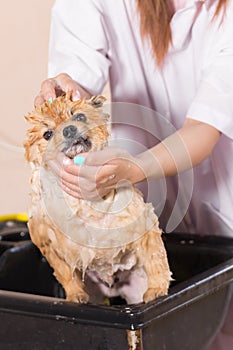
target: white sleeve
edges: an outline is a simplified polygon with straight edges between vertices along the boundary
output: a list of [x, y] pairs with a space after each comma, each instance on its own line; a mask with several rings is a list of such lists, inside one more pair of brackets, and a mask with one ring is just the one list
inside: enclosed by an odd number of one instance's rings
[[101, 11], [96, 4], [94, 0], [57, 0], [54, 5], [52, 11], [49, 53], [48, 76], [53, 77], [60, 73], [67, 73], [83, 87], [92, 94], [97, 94], [101, 92], [108, 79], [110, 62], [107, 57], [108, 49], [108, 42], [104, 25], [103, 17]]
[[187, 116], [193, 119], [199, 120], [211, 125], [232, 139], [233, 139], [233, 11], [230, 10], [229, 16], [223, 25], [219, 27], [216, 22], [216, 30], [213, 30], [211, 36], [212, 36], [211, 40], [208, 40], [208, 48], [205, 53], [202, 75], [195, 98], [188, 111]]

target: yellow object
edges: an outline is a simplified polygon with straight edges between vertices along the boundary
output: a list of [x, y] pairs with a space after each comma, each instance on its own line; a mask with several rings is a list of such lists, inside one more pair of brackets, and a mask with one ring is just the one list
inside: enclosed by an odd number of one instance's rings
[[9, 221], [19, 221], [26, 222], [28, 221], [28, 217], [26, 213], [17, 213], [13, 214], [10, 214], [0, 215], [0, 222]]

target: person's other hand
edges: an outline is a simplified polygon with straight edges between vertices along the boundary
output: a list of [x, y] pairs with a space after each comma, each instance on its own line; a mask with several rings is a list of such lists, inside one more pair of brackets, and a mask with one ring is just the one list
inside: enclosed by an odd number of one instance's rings
[[41, 89], [39, 93], [35, 98], [34, 103], [35, 105], [39, 105], [43, 104], [46, 100], [52, 100], [61, 95], [69, 91], [71, 91], [72, 98], [74, 101], [77, 100], [82, 97], [87, 97], [88, 99], [91, 95], [66, 73], [62, 73], [56, 76], [56, 77], [44, 80], [41, 85]]
[[144, 173], [138, 162], [137, 158], [132, 157], [129, 153], [121, 149], [108, 147], [101, 151], [82, 154], [85, 158], [85, 163], [81, 165], [75, 165], [73, 160], [66, 157], [62, 154], [59, 154], [56, 160], [49, 161], [49, 166], [57, 175], [61, 186], [65, 192], [74, 197], [94, 201], [102, 198], [118, 186], [124, 185], [126, 181], [133, 184], [141, 181], [145, 179]]

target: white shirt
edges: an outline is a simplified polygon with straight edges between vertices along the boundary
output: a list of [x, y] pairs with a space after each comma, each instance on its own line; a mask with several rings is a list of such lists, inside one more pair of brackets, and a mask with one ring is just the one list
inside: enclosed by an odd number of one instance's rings
[[[49, 62], [49, 76], [54, 76], [62, 72], [66, 72], [81, 85], [94, 95], [100, 93], [109, 79], [113, 102], [129, 102], [123, 113], [118, 113], [117, 120], [134, 122], [162, 139], [174, 129], [180, 128], [187, 117], [208, 123], [223, 132], [211, 156], [197, 167], [174, 178], [156, 181], [149, 185], [149, 200], [152, 200], [163, 227], [166, 231], [178, 230], [208, 234], [233, 236], [233, 72], [233, 4], [231, 0], [224, 21], [221, 26], [221, 17], [212, 21], [218, 0], [206, 0], [195, 19], [198, 1], [187, 0], [185, 6], [174, 14], [171, 23], [173, 43], [170, 47], [163, 67], [159, 70], [151, 53], [150, 44], [141, 40], [138, 16], [135, 5], [136, 1], [128, 0], [57, 0], [52, 11], [52, 19]], [[133, 115], [135, 104], [144, 106], [160, 113], [164, 118], [162, 124], [158, 124], [157, 114], [148, 110], [149, 118], [142, 118], [142, 107]], [[152, 146], [150, 136], [144, 143], [144, 138], [139, 139], [135, 128], [128, 137], [138, 140], [148, 147]], [[117, 131], [114, 137], [123, 137]], [[166, 202], [165, 212], [161, 213]]]
[[184, 7], [186, 3], [186, 0], [170, 0], [171, 4], [172, 2], [173, 7], [175, 10], [176, 11]]

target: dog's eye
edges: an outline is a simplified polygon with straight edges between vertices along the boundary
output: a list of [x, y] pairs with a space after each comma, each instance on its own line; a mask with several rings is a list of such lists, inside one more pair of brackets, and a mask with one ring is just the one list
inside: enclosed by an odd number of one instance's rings
[[49, 140], [50, 140], [54, 133], [54, 131], [52, 130], [48, 130], [43, 134], [43, 138], [48, 141]]
[[87, 120], [85, 115], [82, 113], [77, 113], [73, 115], [72, 120], [75, 121], [80, 121], [86, 123]]

